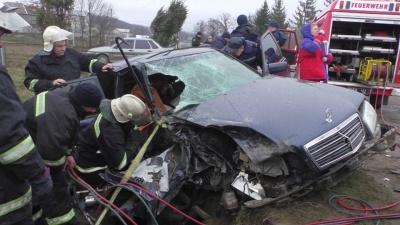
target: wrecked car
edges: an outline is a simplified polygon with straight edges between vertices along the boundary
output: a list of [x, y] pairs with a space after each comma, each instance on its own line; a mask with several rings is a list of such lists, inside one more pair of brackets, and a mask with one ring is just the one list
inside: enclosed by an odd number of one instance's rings
[[[170, 155], [174, 150], [182, 161], [165, 167], [161, 176], [168, 175], [163, 183], [168, 186], [154, 191], [171, 202], [184, 191], [187, 197], [194, 189], [198, 192], [221, 191], [221, 204], [228, 210], [235, 210], [241, 206], [254, 208], [269, 204], [282, 205], [313, 190], [331, 187], [341, 181], [357, 169], [369, 151], [380, 151], [395, 147], [395, 129], [390, 126], [377, 123], [377, 115], [374, 109], [361, 93], [328, 84], [300, 80], [265, 73], [261, 74], [237, 60], [217, 50], [209, 48], [187, 48], [129, 58], [131, 69], [125, 61], [115, 62], [113, 72], [97, 74], [94, 79], [98, 79], [106, 98], [112, 99], [134, 91], [138, 79], [143, 89], [142, 94], [147, 95], [152, 102], [146, 102], [157, 110], [153, 112], [166, 120], [167, 126], [163, 128], [168, 150]], [[288, 66], [281, 63], [271, 63], [263, 68], [271, 71], [284, 71]], [[157, 87], [163, 76], [167, 77], [170, 93], [163, 88]], [[168, 162], [167, 152], [160, 155], [162, 162]], [[190, 206], [196, 206], [196, 198], [190, 198]], [[181, 84], [179, 90], [172, 89], [177, 82]], [[166, 206], [162, 204], [158, 208], [157, 215]], [[129, 207], [133, 209], [139, 205], [131, 203]], [[131, 177], [134, 183], [137, 179], [137, 174]], [[236, 200], [240, 196], [242, 205]], [[269, 33], [262, 38], [270, 38]], [[145, 217], [136, 214], [132, 217]]]

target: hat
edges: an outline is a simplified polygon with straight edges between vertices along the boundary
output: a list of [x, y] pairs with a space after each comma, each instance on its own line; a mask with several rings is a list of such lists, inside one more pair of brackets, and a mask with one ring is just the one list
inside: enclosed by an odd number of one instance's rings
[[101, 92], [94, 84], [90, 83], [82, 83], [84, 84], [80, 84], [75, 88], [74, 92], [77, 103], [82, 106], [91, 107], [95, 108], [99, 106], [102, 98], [102, 94]]
[[222, 35], [223, 38], [229, 38], [230, 40], [231, 36], [229, 32], [224, 32]]
[[242, 25], [246, 23], [248, 23], [248, 21], [247, 16], [242, 14], [243, 15], [239, 15], [237, 19], [237, 21], [238, 25]]
[[239, 48], [243, 46], [243, 43], [244, 39], [240, 37], [232, 37], [226, 46], [225, 50], [226, 52], [231, 54], [236, 53]]
[[278, 23], [275, 21], [270, 21], [269, 23], [265, 24], [266, 27], [270, 27], [268, 26], [279, 28], [280, 27]]
[[208, 36], [208, 39], [212, 38], [212, 36]]
[[133, 121], [138, 122], [144, 120], [148, 122], [150, 122], [146, 120], [149, 118], [146, 109], [146, 105], [137, 97], [131, 94], [126, 94], [119, 98], [118, 98], [111, 100], [111, 109], [113, 114], [117, 121], [121, 123], [125, 123], [132, 120]]
[[202, 32], [198, 31], [196, 35], [202, 35]]

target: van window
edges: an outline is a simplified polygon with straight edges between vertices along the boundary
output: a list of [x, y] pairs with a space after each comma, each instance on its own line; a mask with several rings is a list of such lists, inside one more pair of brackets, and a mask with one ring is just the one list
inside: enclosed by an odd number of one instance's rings
[[147, 40], [136, 40], [135, 50], [136, 49], [150, 49], [150, 45]]

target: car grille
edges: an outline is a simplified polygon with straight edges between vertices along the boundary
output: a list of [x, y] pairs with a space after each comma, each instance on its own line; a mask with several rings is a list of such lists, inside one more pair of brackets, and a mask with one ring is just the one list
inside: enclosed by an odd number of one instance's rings
[[333, 129], [313, 140], [308, 143], [304, 146], [306, 150], [316, 166], [320, 169], [322, 169], [352, 154], [356, 152], [360, 147], [365, 137], [365, 134], [361, 120], [357, 113], [353, 115], [345, 121]]

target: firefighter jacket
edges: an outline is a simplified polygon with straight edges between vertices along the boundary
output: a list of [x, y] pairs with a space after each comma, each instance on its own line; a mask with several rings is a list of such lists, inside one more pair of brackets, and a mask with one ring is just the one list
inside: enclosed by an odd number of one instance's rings
[[123, 170], [136, 155], [138, 149], [127, 149], [125, 148], [128, 136], [133, 127], [130, 122], [126, 123], [113, 123], [104, 118], [101, 113], [83, 129], [79, 132], [77, 140], [77, 146], [75, 154], [76, 168], [80, 173], [91, 173], [96, 171], [105, 169], [107, 167], [118, 170]]
[[23, 107], [27, 115], [25, 123], [26, 128], [32, 137], [40, 154], [42, 157], [46, 165], [54, 167], [64, 165], [66, 159], [66, 155], [71, 152], [77, 129], [79, 125], [79, 118], [73, 102], [72, 96], [67, 92], [46, 91], [35, 96], [23, 103]]
[[28, 181], [39, 179], [45, 170], [45, 166], [38, 153], [31, 138], [23, 125], [25, 114], [21, 106], [20, 100], [17, 94], [13, 83], [5, 67], [0, 65], [0, 122], [1, 126], [0, 135], [0, 224], [4, 225], [16, 223], [27, 216], [31, 216], [31, 203], [32, 190]]
[[88, 55], [81, 53], [76, 50], [71, 48], [67, 48], [64, 55], [60, 57], [57, 57], [42, 50], [30, 60], [25, 68], [25, 77], [24, 84], [30, 91], [34, 91], [36, 94], [48, 90], [53, 87], [53, 80], [58, 79], [71, 80], [80, 78], [81, 72], [82, 71], [93, 73], [101, 72], [104, 63], [99, 62]]

